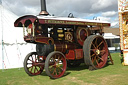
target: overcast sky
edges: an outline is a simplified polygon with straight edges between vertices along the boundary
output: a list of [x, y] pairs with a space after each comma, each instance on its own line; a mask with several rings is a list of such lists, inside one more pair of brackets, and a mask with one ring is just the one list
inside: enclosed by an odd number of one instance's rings
[[[93, 17], [98, 17], [98, 19], [107, 21], [111, 22], [112, 26], [113, 26], [117, 27], [118, 25], [118, 0], [46, 0], [47, 10], [51, 15], [54, 14], [56, 16], [63, 16], [67, 17], [69, 13], [74, 13], [72, 14], [76, 17], [82, 18], [93, 19]], [[4, 7], [8, 9], [14, 13], [19, 16], [21, 16], [29, 14], [34, 15], [38, 15], [40, 11], [40, 0], [2, 0], [2, 3]]]

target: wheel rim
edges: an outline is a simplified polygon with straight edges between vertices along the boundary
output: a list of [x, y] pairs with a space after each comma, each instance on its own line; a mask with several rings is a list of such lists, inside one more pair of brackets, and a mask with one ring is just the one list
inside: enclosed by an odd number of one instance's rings
[[101, 68], [106, 64], [107, 60], [108, 57], [105, 56], [108, 56], [108, 50], [107, 45], [105, 41], [102, 37], [99, 36], [97, 37], [91, 42], [90, 49], [90, 57], [93, 65], [98, 68]]
[[63, 76], [63, 75], [66, 70], [66, 62], [65, 58], [62, 54], [58, 53], [54, 54], [50, 57], [49, 62], [49, 67], [48, 65], [49, 72], [53, 79], [54, 78], [58, 78], [62, 76]]
[[39, 63], [39, 59], [37, 53], [33, 52], [35, 53], [32, 53], [30, 54], [25, 62], [26, 62], [25, 66], [24, 66], [26, 70], [25, 71], [30, 75], [37, 75], [41, 74], [42, 70], [43, 72], [44, 67], [42, 66], [38, 66], [35, 64]]

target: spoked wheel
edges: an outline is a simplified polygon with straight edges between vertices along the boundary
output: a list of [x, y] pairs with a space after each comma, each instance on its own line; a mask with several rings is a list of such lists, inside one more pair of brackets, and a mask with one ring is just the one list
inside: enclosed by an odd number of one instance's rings
[[66, 70], [67, 65], [65, 56], [60, 52], [56, 51], [52, 52], [47, 56], [45, 63], [45, 70], [47, 75], [52, 78], [55, 79], [63, 76]]
[[98, 69], [104, 67], [106, 64], [108, 57], [108, 49], [107, 44], [103, 37], [99, 35], [92, 35], [90, 36], [85, 40], [83, 48], [84, 54], [84, 58], [85, 64], [89, 66], [90, 70]]
[[[36, 52], [33, 52], [29, 53], [26, 57], [24, 61], [24, 69], [27, 74], [31, 76], [37, 75], [41, 74], [44, 68], [44, 66], [42, 65], [38, 65], [36, 64], [41, 63], [41, 61], [40, 61]], [[42, 63], [43, 63], [44, 62], [42, 62]]]
[[67, 63], [67, 67], [71, 68], [78, 67], [81, 63], [81, 62], [73, 60], [73, 61], [68, 60]]

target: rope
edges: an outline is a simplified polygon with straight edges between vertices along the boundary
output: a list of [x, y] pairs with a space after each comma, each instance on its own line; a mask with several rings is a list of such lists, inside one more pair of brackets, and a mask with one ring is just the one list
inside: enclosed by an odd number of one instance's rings
[[15, 14], [15, 13], [11, 8], [9, 4], [5, 1], [0, 0], [2, 1], [0, 2], [4, 2], [7, 7], [8, 5], [8, 7], [11, 11], [11, 12]]
[[6, 56], [9, 64], [10, 66], [10, 62], [8, 57], [7, 52], [4, 45], [3, 45]]
[[21, 52], [17, 42], [17, 39], [16, 41], [17, 49], [19, 52], [19, 56], [21, 56], [22, 64], [23, 62]]
[[[6, 66], [4, 61], [3, 60], [4, 68], [7, 70]], [[3, 69], [3, 71], [4, 71], [4, 70]]]
[[[16, 39], [17, 52], [17, 54], [19, 61], [19, 63], [21, 59], [22, 62], [23, 63], [22, 57], [19, 46], [18, 47], [17, 41]], [[20, 62], [19, 64], [20, 66]], [[20, 71], [20, 68], [19, 69]]]

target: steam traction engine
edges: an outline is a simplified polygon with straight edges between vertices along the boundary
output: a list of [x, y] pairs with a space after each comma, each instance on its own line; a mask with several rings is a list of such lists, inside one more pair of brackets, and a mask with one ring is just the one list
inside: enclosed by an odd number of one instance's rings
[[45, 1], [46, 0], [41, 0], [41, 8], [42, 10], [38, 16], [35, 16], [29, 15], [18, 18], [14, 23], [15, 27], [23, 27], [24, 39], [27, 42], [36, 44], [36, 52], [32, 52], [27, 55], [24, 61], [24, 68], [26, 73], [31, 76], [35, 75], [39, 75], [45, 69], [47, 75], [51, 77], [52, 78], [58, 78], [64, 75], [67, 66], [70, 67], [74, 67], [78, 66], [82, 63], [84, 63], [89, 66], [89, 69], [94, 70], [94, 69], [98, 69], [104, 67], [107, 61], [108, 57], [108, 49], [107, 44], [103, 37], [102, 36], [102, 31], [103, 27], [110, 26], [110, 23], [93, 20], [87, 20], [83, 19], [73, 18], [73, 16], [71, 13], [67, 18], [63, 17], [60, 17], [50, 16], [46, 10]]

